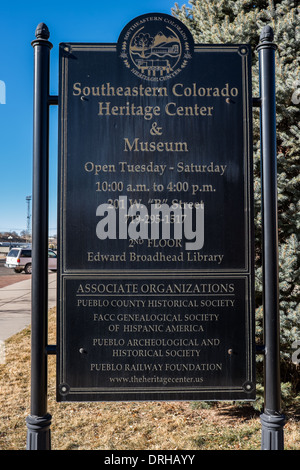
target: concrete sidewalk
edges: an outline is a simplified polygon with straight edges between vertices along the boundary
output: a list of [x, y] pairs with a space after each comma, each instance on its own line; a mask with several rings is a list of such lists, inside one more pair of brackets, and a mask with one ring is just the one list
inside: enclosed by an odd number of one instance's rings
[[[31, 322], [31, 277], [29, 279], [15, 283], [0, 289], [0, 341], [4, 341], [16, 333], [28, 326]], [[56, 273], [49, 273], [48, 305], [49, 309], [56, 306]]]

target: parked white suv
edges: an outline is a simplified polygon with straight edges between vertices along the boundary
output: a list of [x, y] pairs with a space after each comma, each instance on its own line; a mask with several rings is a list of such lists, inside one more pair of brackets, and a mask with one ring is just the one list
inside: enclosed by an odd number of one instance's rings
[[[32, 256], [31, 247], [15, 247], [10, 250], [6, 258], [6, 262], [5, 262], [4, 266], [8, 268], [13, 268], [18, 274], [24, 270], [26, 274], [32, 274]], [[55, 252], [49, 249], [48, 252], [48, 266], [50, 270], [55, 271], [57, 270], [57, 256]]]

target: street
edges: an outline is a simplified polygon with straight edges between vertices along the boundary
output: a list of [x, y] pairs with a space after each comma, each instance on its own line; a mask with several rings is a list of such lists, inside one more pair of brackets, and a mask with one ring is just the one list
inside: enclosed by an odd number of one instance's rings
[[[24, 273], [15, 273], [13, 269], [4, 268], [4, 261], [2, 258], [0, 261], [0, 343], [29, 325], [31, 320], [31, 276]], [[48, 306], [51, 308], [56, 305], [56, 273], [49, 272]]]
[[10, 269], [5, 267], [4, 268], [5, 258], [0, 258], [0, 288], [4, 287], [13, 283], [25, 280], [32, 277], [30, 276], [32, 275], [25, 274], [24, 272], [20, 273], [15, 273], [14, 269]]

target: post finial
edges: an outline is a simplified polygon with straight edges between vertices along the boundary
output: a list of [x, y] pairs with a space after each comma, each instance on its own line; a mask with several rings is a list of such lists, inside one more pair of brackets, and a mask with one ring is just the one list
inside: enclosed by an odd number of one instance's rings
[[267, 25], [263, 27], [260, 36], [260, 42], [273, 42], [274, 37], [274, 33], [272, 27], [268, 25]]
[[257, 51], [268, 48], [275, 50], [277, 49], [277, 45], [273, 42], [274, 38], [274, 33], [272, 27], [268, 25], [266, 25], [262, 28], [260, 36], [260, 41], [257, 47], [256, 48]]
[[48, 40], [50, 36], [50, 33], [48, 28], [46, 24], [44, 23], [39, 23], [36, 29], [35, 34], [36, 38], [39, 39], [43, 39]]
[[48, 28], [46, 24], [42, 22], [41, 23], [40, 22], [36, 28], [35, 33], [35, 35], [36, 39], [30, 43], [34, 47], [40, 45], [42, 45], [50, 48], [51, 49], [53, 47], [51, 42], [48, 40], [50, 36], [50, 33]]

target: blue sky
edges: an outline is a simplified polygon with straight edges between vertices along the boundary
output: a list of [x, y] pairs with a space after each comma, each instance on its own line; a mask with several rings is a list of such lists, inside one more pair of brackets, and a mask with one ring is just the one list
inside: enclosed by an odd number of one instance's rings
[[[13, 2], [6, 0], [0, 4], [0, 80], [5, 83], [6, 93], [5, 103], [0, 105], [0, 232], [11, 230], [19, 232], [27, 228], [27, 209], [26, 196], [32, 195], [32, 150], [33, 66], [33, 49], [30, 42], [35, 39], [35, 28], [41, 22], [46, 23], [50, 31], [50, 40], [52, 44], [50, 68], [50, 94], [58, 95], [58, 46], [60, 42], [117, 42], [119, 34], [125, 25], [134, 18], [144, 13], [157, 12], [170, 14], [176, 0], [115, 0], [110, 2], [98, 0], [76, 1], [53, 0], [50, 2], [17, 0]], [[50, 106], [50, 167], [49, 190], [49, 234], [56, 234], [57, 168], [57, 106]], [[178, 1], [179, 5], [187, 2]]]

